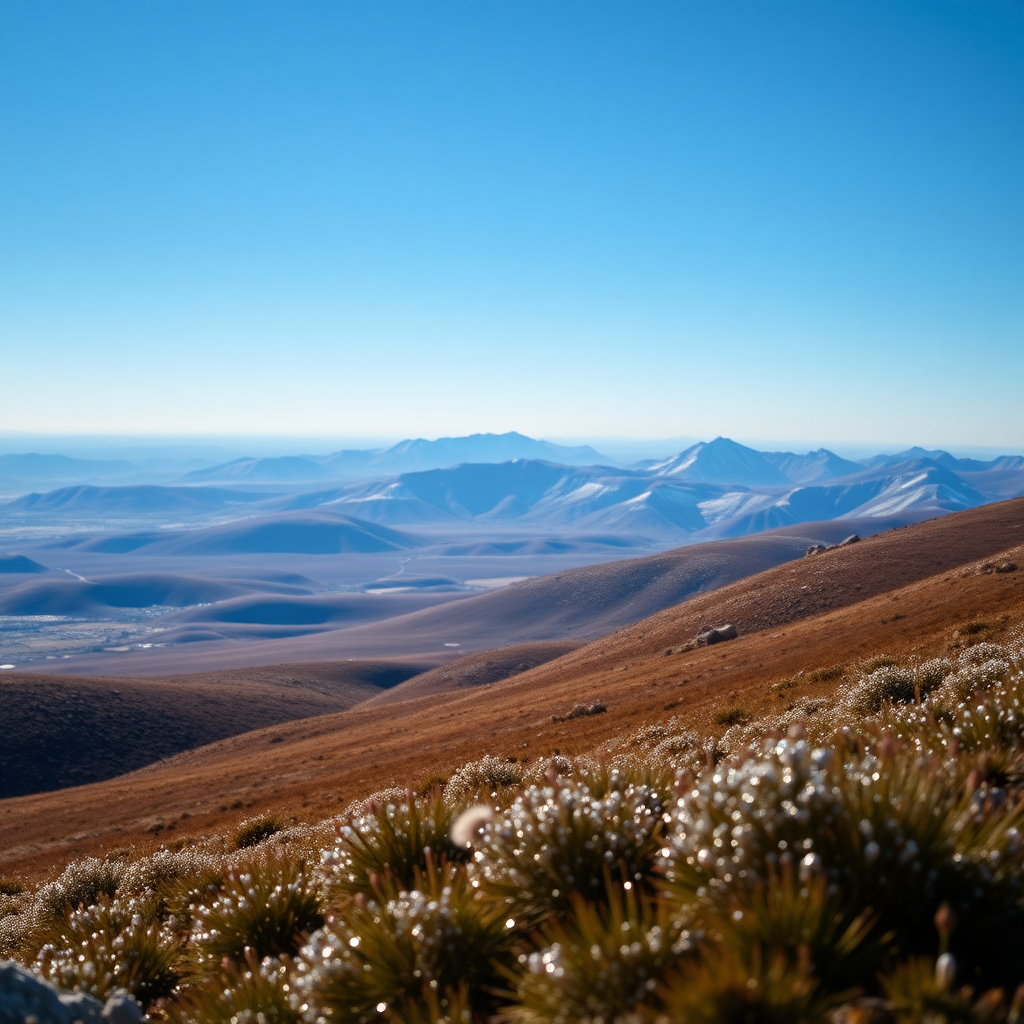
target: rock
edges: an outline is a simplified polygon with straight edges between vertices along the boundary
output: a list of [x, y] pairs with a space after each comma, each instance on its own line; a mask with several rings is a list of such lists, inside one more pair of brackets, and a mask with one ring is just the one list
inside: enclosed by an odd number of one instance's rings
[[670, 656], [679, 654], [694, 650], [700, 645], [697, 637], [681, 645], [665, 649], [664, 656]]
[[696, 638], [698, 645], [702, 646], [714, 644], [738, 638], [738, 634], [735, 625], [729, 624], [712, 629], [700, 635]]
[[551, 716], [551, 722], [556, 723], [608, 712], [607, 707], [603, 702], [596, 702], [590, 705], [580, 704], [575, 705], [569, 713], [563, 716]]
[[140, 1006], [131, 995], [123, 991], [115, 991], [107, 1000], [104, 1006], [102, 1016], [104, 1024], [143, 1024], [143, 1015]]
[[7, 961], [0, 961], [0, 1024], [28, 1024], [32, 1019], [39, 1024], [103, 1024], [103, 1006], [97, 999], [84, 993], [62, 994], [50, 983], [37, 977], [21, 965]]
[[1017, 570], [1017, 564], [1009, 560], [1005, 560], [999, 564], [989, 561], [984, 562], [977, 565], [973, 569], [968, 569], [961, 573], [962, 576], [977, 575], [986, 575], [994, 573], [1009, 573]]
[[64, 993], [47, 981], [38, 977], [21, 965], [13, 962], [0, 960], [0, 1024], [119, 1024], [141, 1024], [144, 1018], [141, 1008], [134, 998], [126, 992], [118, 991], [110, 996], [105, 1005], [93, 996], [83, 992]]
[[853, 534], [843, 540], [836, 546], [839, 547], [844, 547], [856, 543], [860, 541], [859, 535]]

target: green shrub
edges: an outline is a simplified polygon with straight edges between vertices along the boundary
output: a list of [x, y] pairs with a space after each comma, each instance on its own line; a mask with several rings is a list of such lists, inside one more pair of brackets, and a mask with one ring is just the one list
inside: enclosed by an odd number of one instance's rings
[[277, 816], [267, 814], [245, 820], [235, 827], [229, 838], [229, 845], [231, 849], [238, 850], [254, 846], [264, 841], [284, 829], [284, 822]]
[[494, 756], [487, 756], [482, 759], [465, 765], [453, 773], [444, 789], [444, 795], [450, 803], [466, 802], [483, 796], [496, 795], [503, 790], [517, 786], [523, 782], [524, 770], [520, 764]]
[[716, 715], [716, 724], [726, 726], [731, 726], [745, 722], [749, 718], [747, 713], [741, 706], [732, 706], [724, 709]]
[[602, 901], [606, 892], [605, 877], [610, 871], [617, 880], [643, 886], [650, 883], [661, 843], [662, 819], [658, 810], [665, 796], [645, 787], [625, 786], [597, 799], [583, 783], [571, 781], [556, 788], [531, 786], [484, 829], [472, 863], [474, 877], [485, 891], [504, 902], [511, 918], [518, 922], [538, 922], [553, 914], [571, 911], [575, 894], [586, 900]]
[[437, 793], [419, 799], [408, 792], [401, 802], [374, 806], [363, 816], [342, 827], [332, 848], [324, 852], [320, 872], [329, 895], [333, 898], [349, 897], [359, 893], [373, 895], [376, 879], [390, 878], [399, 886], [411, 889], [422, 872], [441, 867], [447, 860], [465, 860], [468, 852], [455, 846], [450, 835], [455, 813], [451, 805]]
[[653, 753], [649, 756], [624, 755], [585, 767], [579, 774], [579, 782], [587, 788], [593, 798], [602, 800], [613, 793], [643, 792], [650, 808], [658, 815], [675, 799], [676, 770], [671, 763], [667, 764]]
[[576, 897], [571, 919], [544, 927], [539, 951], [519, 955], [519, 970], [509, 975], [516, 990], [513, 1007], [506, 1011], [507, 1019], [523, 1024], [560, 1024], [564, 1022], [631, 1020], [639, 1008], [662, 1009], [660, 994], [666, 978], [678, 972], [685, 958], [693, 958], [694, 938], [685, 921], [665, 900], [636, 896], [636, 890], [610, 884], [604, 906], [591, 905]]
[[197, 965], [206, 970], [221, 963], [224, 957], [242, 965], [249, 949], [259, 958], [294, 954], [307, 935], [322, 925], [324, 918], [324, 900], [317, 884], [310, 879], [303, 865], [283, 858], [253, 864], [244, 869], [232, 871], [213, 901], [195, 908], [191, 937], [191, 944]]
[[790, 863], [779, 870], [771, 870], [767, 881], [733, 889], [728, 904], [714, 908], [703, 921], [698, 912], [696, 926], [704, 924], [710, 937], [704, 955], [714, 958], [720, 955], [735, 956], [753, 967], [762, 958], [782, 958], [787, 964], [799, 964], [812, 971], [822, 990], [838, 994], [857, 987], [864, 979], [873, 977], [881, 968], [890, 952], [888, 940], [872, 933], [875, 916], [870, 909], [851, 910], [842, 894], [830, 889], [826, 877], [821, 873], [795, 871]]
[[35, 912], [40, 925], [60, 924], [71, 910], [96, 904], [103, 896], [109, 899], [114, 897], [125, 869], [123, 863], [93, 858], [70, 863], [57, 879], [41, 887], [36, 894]]
[[62, 988], [79, 988], [104, 1000], [118, 989], [124, 989], [137, 998], [144, 1006], [171, 993], [178, 979], [179, 943], [173, 934], [160, 923], [155, 902], [135, 899], [103, 901], [71, 912], [62, 923], [51, 923], [42, 930], [43, 944], [37, 955], [36, 966], [40, 973]]
[[669, 985], [663, 997], [669, 1011], [663, 1019], [691, 1024], [827, 1024], [827, 1012], [832, 1002], [817, 995], [817, 981], [803, 967], [791, 965], [780, 955], [766, 962], [759, 958], [753, 965], [746, 963], [736, 954], [728, 953], [693, 965]]
[[848, 721], [877, 714], [885, 703], [907, 704], [915, 701], [919, 693], [917, 679], [913, 670], [888, 665], [877, 669], [861, 680], [842, 698], [839, 717]]
[[403, 1021], [423, 1012], [432, 997], [442, 1015], [464, 1012], [467, 1002], [481, 1018], [494, 1006], [493, 988], [500, 983], [499, 965], [508, 965], [515, 937], [499, 904], [481, 899], [466, 878], [464, 870], [450, 867], [439, 874], [434, 872], [420, 876], [421, 889], [402, 891], [392, 881], [383, 882], [374, 897], [355, 900], [344, 913], [314, 935], [297, 960], [294, 987], [310, 1023], [325, 1018], [345, 1022], [378, 1020]]
[[163, 1011], [172, 1024], [298, 1024], [302, 1015], [290, 998], [290, 963], [286, 960], [266, 957], [260, 964], [251, 953], [240, 966], [229, 961], [215, 974], [188, 988], [180, 997]]
[[841, 664], [837, 664], [827, 667], [820, 668], [809, 673], [808, 677], [811, 682], [818, 683], [831, 682], [841, 678], [845, 675], [845, 666]]
[[451, 772], [439, 770], [431, 770], [421, 777], [414, 787], [416, 795], [423, 797], [431, 796], [437, 791], [443, 791], [451, 778]]
[[[881, 978], [882, 989], [893, 1007], [895, 1020], [901, 1024], [921, 1021], [949, 1024], [960, 1022], [967, 1024], [996, 1024], [1003, 1021], [1015, 1021], [1019, 1019], [1019, 1005], [1007, 1018], [1002, 991], [990, 991], [976, 1001], [970, 988], [956, 989], [951, 982], [943, 978], [936, 962], [929, 958], [917, 958], [898, 965]], [[1014, 1004], [1019, 1004], [1019, 991]]]

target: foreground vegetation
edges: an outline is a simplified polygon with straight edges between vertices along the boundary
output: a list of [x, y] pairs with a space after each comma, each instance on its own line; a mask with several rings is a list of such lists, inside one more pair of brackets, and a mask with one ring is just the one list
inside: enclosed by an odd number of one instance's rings
[[1024, 643], [972, 643], [968, 632], [953, 657], [901, 666], [888, 661], [818, 670], [821, 679], [843, 679], [834, 699], [796, 699], [780, 714], [750, 722], [740, 708], [722, 712], [722, 734], [710, 741], [672, 721], [619, 738], [587, 756], [525, 766], [490, 758], [377, 795], [335, 820], [290, 828], [269, 817], [244, 822], [232, 835], [139, 858], [128, 851], [70, 864], [59, 877], [35, 889], [0, 881], [0, 951], [60, 985], [100, 996], [127, 988], [155, 1019], [179, 1024], [321, 1022], [637, 1022], [1013, 1022], [1024, 1013]]

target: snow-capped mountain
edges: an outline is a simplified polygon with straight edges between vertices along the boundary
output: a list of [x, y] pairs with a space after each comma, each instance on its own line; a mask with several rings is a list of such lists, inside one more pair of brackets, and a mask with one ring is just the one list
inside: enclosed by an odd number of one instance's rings
[[861, 464], [845, 459], [823, 448], [803, 455], [786, 452], [767, 452], [762, 454], [765, 460], [784, 474], [787, 479], [796, 483], [807, 484], [818, 483], [862, 472], [864, 468]]
[[764, 454], [723, 437], [719, 437], [708, 443], [698, 443], [669, 460], [652, 465], [649, 470], [654, 476], [669, 477], [696, 482], [722, 484], [740, 484], [746, 486], [762, 486], [783, 485], [792, 482], [787, 476], [767, 460]]
[[[192, 517], [217, 512], [235, 517], [318, 510], [385, 527], [548, 531], [552, 533], [586, 531], [643, 535], [657, 541], [745, 535], [776, 527], [843, 518], [937, 515], [1024, 494], [1024, 456], [1008, 456], [986, 462], [953, 458], [946, 452], [915, 449], [853, 463], [824, 449], [806, 453], [762, 453], [724, 438], [692, 446], [670, 460], [629, 469], [597, 464], [573, 465], [554, 459], [518, 458], [496, 461], [504, 450], [560, 450], [580, 459], [598, 456], [592, 449], [565, 449], [513, 434], [410, 442], [378, 453], [358, 453], [387, 465], [455, 458], [465, 451], [487, 453], [495, 460], [465, 461], [452, 466], [374, 475], [372, 479], [320, 481], [316, 491], [316, 474], [333, 475], [327, 459], [312, 461], [295, 458], [235, 461], [216, 468], [222, 487], [198, 486], [208, 471], [194, 475], [190, 487], [80, 487], [20, 498], [3, 506], [10, 512], [104, 517], [114, 512], [149, 516], [161, 508]], [[232, 489], [222, 483], [267, 483], [280, 473], [274, 494], [266, 488]]]
[[325, 456], [294, 456], [259, 458], [244, 458], [191, 472], [183, 479], [187, 482], [223, 482], [236, 481], [282, 483], [351, 479], [374, 479], [404, 473], [451, 467], [464, 463], [501, 463], [516, 459], [545, 460], [564, 465], [594, 465], [609, 461], [589, 446], [564, 446], [528, 437], [515, 431], [502, 434], [476, 434], [464, 437], [406, 440], [386, 449], [344, 450]]

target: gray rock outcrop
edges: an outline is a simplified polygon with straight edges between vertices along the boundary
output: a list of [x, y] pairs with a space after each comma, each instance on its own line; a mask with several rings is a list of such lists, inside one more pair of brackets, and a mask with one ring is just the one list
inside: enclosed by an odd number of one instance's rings
[[143, 1017], [139, 1004], [129, 995], [120, 991], [111, 995], [105, 1005], [92, 996], [81, 992], [64, 993], [45, 980], [38, 977], [21, 965], [10, 961], [0, 961], [0, 1024], [110, 1024], [141, 1024]]

